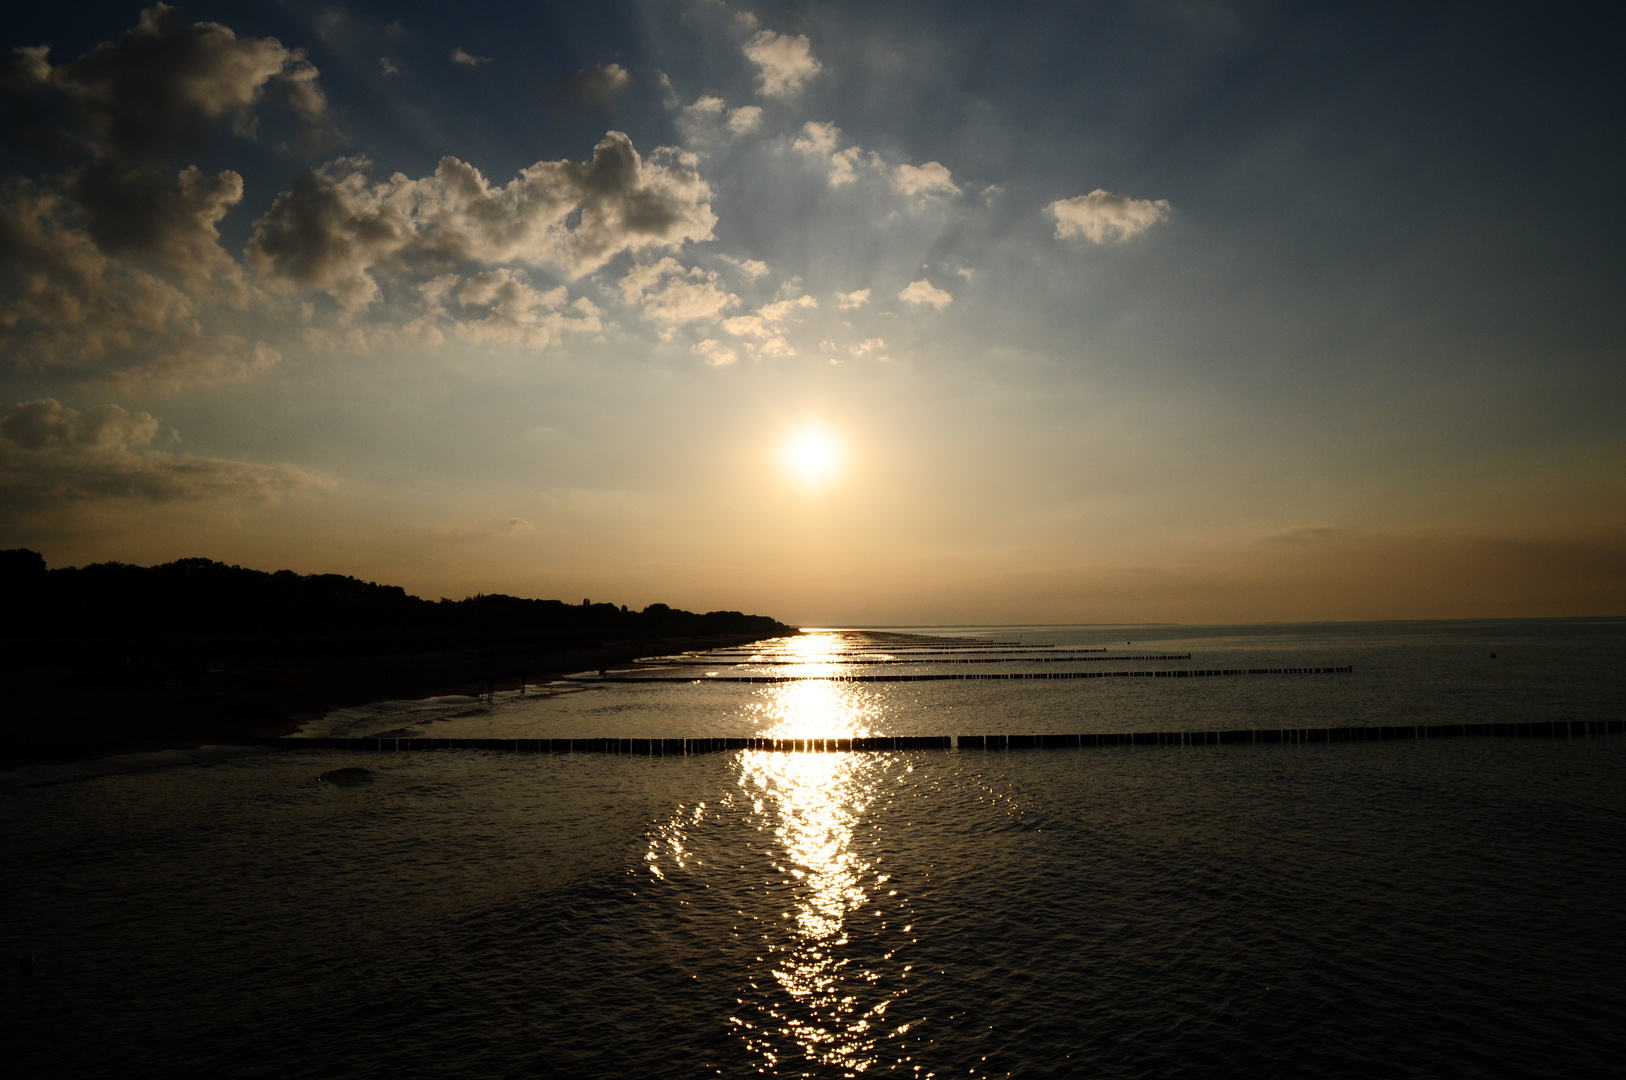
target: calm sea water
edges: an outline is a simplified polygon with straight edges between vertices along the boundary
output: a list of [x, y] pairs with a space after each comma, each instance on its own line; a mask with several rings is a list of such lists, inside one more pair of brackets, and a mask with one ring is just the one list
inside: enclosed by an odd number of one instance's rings
[[[33, 973], [7, 972], [0, 1012], [8, 1076], [1162, 1076], [1178, 1075], [1620, 1076], [1626, 1008], [1626, 738], [1603, 738], [840, 755], [737, 753], [686, 759], [295, 751], [0, 789], [0, 933], [12, 955], [37, 958]], [[580, 683], [477, 702], [392, 703], [333, 715], [311, 733], [560, 736], [963, 734], [1619, 718], [1626, 692], [1626, 621], [1211, 628], [944, 628], [912, 632], [1000, 642], [975, 652], [833, 633], [643, 674], [695, 681]], [[1350, 675], [1051, 682], [718, 684], [728, 674], [1346, 665]], [[1061, 658], [1067, 646], [1126, 656], [1190, 652], [1190, 661]]]

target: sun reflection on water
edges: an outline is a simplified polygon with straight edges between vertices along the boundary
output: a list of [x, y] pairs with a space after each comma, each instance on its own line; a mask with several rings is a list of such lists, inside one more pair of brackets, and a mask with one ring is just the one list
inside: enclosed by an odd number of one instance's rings
[[[834, 1068], [851, 1077], [894, 1068], [916, 1073], [904, 1047], [913, 1018], [897, 1017], [898, 1002], [907, 992], [910, 965], [900, 951], [914, 943], [911, 909], [882, 865], [879, 816], [908, 760], [889, 754], [744, 752], [735, 759], [734, 791], [711, 814], [728, 813], [747, 830], [746, 850], [739, 850], [739, 832], [728, 828], [730, 849], [711, 858], [739, 867], [739, 907], [732, 912], [756, 960], [739, 985], [737, 1010], [729, 1019], [762, 1072], [800, 1075], [808, 1067]], [[792, 682], [763, 687], [758, 709], [761, 734], [778, 738], [852, 737], [873, 734], [874, 704], [861, 685], [823, 682]], [[661, 877], [696, 860], [691, 837], [708, 811], [704, 807], [682, 808], [650, 839], [649, 871]], [[797, 662], [839, 665], [843, 643], [838, 635], [809, 634], [787, 642]]]

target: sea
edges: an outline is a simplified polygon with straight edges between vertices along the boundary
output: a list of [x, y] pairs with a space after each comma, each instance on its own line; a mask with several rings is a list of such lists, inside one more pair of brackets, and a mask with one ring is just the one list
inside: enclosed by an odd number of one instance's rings
[[[0, 1031], [6, 1077], [1622, 1077], [1626, 1068], [1626, 735], [1388, 740], [787, 753], [750, 749], [691, 756], [225, 747], [23, 769], [0, 776], [0, 932], [5, 944]], [[1626, 702], [1626, 619], [1254, 626], [835, 627], [737, 649], [679, 655], [488, 696], [381, 703], [329, 713], [303, 735], [512, 739], [965, 736], [1620, 720]], [[994, 675], [1178, 670], [1257, 672], [1206, 677], [987, 678]]]

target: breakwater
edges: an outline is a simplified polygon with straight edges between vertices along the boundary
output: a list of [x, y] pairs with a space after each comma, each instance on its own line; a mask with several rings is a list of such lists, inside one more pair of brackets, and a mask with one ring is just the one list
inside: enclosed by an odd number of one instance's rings
[[1257, 675], [1311, 675], [1352, 673], [1353, 666], [1335, 667], [1255, 668], [1245, 669], [1168, 669], [1133, 671], [1053, 671], [998, 673], [951, 673], [872, 675], [833, 674], [821, 675], [695, 676], [634, 676], [625, 678], [608, 675], [568, 676], [567, 681], [642, 683], [780, 683], [810, 681], [866, 683], [969, 681], [1076, 680], [1110, 678], [1188, 678]]
[[834, 660], [791, 659], [787, 660], [733, 660], [711, 661], [703, 659], [673, 661], [662, 666], [689, 666], [712, 667], [735, 666], [804, 666], [837, 664], [855, 666], [871, 666], [901, 664], [965, 665], [974, 664], [1077, 663], [1113, 661], [1153, 661], [1188, 660], [1192, 658], [1190, 653], [1177, 654], [1153, 654], [1128, 656], [1080, 655], [1055, 655], [1013, 656], [933, 659], [912, 657], [902, 658], [868, 659], [857, 657]]
[[703, 738], [629, 738], [543, 739], [325, 737], [319, 738], [284, 737], [259, 740], [264, 745], [285, 749], [339, 749], [378, 752], [474, 750], [540, 754], [605, 754], [631, 756], [693, 756], [738, 751], [797, 753], [910, 751], [915, 750], [1005, 751], [1029, 749], [1075, 749], [1118, 746], [1186, 746], [1335, 743], [1487, 737], [1508, 738], [1583, 738], [1626, 733], [1626, 720], [1596, 721], [1285, 728], [1019, 735], [893, 736], [794, 739], [761, 737]]

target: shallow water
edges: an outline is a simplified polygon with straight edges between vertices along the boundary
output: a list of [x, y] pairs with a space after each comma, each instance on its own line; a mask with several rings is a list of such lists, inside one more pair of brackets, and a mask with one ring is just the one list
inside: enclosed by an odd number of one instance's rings
[[[14, 1075], [449, 1076], [856, 1076], [1618, 1075], [1626, 961], [1626, 738], [808, 755], [737, 753], [685, 759], [304, 751], [266, 754], [0, 792], [6, 946], [37, 968], [8, 977], [0, 1021]], [[1622, 623], [1180, 632], [1199, 667], [1223, 653], [1356, 665], [1354, 676], [1022, 683], [617, 686], [507, 703], [432, 727], [462, 735], [481, 724], [601, 723], [570, 734], [660, 734], [663, 694], [677, 734], [730, 734], [844, 723], [855, 734], [1073, 730], [1306, 723], [1619, 718]], [[1097, 643], [1108, 630], [1028, 630], [1026, 644]]]

